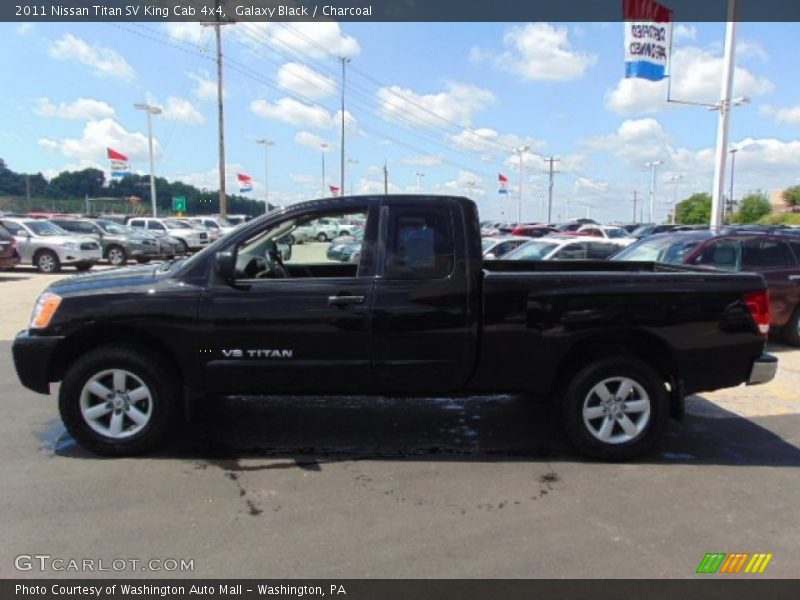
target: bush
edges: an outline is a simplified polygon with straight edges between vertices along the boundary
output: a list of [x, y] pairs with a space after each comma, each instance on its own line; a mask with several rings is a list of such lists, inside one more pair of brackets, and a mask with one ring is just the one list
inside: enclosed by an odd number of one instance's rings
[[769, 200], [765, 194], [760, 192], [749, 194], [742, 199], [739, 206], [739, 210], [732, 216], [731, 221], [735, 223], [740, 223], [744, 224], [755, 223], [770, 214], [772, 209]]
[[677, 204], [676, 209], [676, 224], [706, 224], [710, 223], [712, 199], [708, 193], [697, 193], [684, 200]]
[[800, 213], [773, 213], [762, 218], [758, 222], [759, 224], [772, 225], [800, 225]]

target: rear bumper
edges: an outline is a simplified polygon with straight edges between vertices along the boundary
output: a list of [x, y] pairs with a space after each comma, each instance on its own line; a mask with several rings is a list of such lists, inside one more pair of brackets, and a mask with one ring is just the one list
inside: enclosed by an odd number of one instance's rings
[[776, 376], [778, 364], [778, 358], [772, 355], [764, 353], [758, 358], [754, 362], [746, 385], [754, 385], [766, 383], [772, 380]]
[[42, 394], [49, 394], [50, 390], [49, 381], [49, 370], [57, 345], [65, 338], [58, 336], [30, 336], [26, 330], [18, 333], [12, 346], [12, 351], [15, 368], [22, 384], [29, 389]]

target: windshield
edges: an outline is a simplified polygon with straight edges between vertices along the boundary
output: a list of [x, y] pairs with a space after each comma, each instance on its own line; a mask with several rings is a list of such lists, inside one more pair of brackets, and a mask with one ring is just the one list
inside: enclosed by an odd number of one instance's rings
[[485, 238], [481, 240], [482, 250], [484, 252], [493, 246], [496, 242], [495, 240], [489, 239], [485, 239]]
[[68, 232], [52, 223], [45, 221], [27, 221], [25, 226], [38, 236], [51, 236], [68, 235]]
[[652, 231], [653, 227], [652, 225], [647, 225], [643, 226], [640, 226], [633, 230], [630, 236], [638, 237], [643, 236], [648, 234]]
[[163, 222], [168, 229], [193, 229], [192, 226], [186, 223], [179, 221], [167, 220]]
[[704, 240], [696, 237], [680, 238], [673, 236], [667, 236], [662, 238], [648, 238], [631, 246], [614, 256], [612, 260], [654, 262], [659, 262], [673, 264], [681, 264], [685, 256]]
[[610, 228], [605, 230], [606, 234], [608, 238], [628, 238], [629, 234], [623, 229]]
[[536, 240], [527, 243], [502, 257], [506, 260], [529, 260], [534, 261], [543, 260], [547, 255], [558, 247], [557, 243]]
[[98, 220], [97, 223], [106, 233], [117, 234], [127, 234], [134, 233], [132, 229], [126, 226], [122, 225], [109, 221]]

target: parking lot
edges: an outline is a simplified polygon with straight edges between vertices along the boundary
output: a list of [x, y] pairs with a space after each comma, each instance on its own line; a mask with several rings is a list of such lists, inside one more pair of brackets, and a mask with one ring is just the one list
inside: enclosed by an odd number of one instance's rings
[[[775, 555], [763, 577], [795, 577], [800, 542], [796, 508], [800, 490], [800, 352], [774, 342], [769, 349], [781, 359], [778, 378], [764, 386], [727, 390], [689, 399], [687, 419], [671, 423], [665, 444], [645, 459], [624, 465], [586, 462], [570, 449], [551, 410], [527, 398], [508, 396], [451, 399], [331, 398], [225, 400], [206, 408], [158, 454], [132, 459], [101, 459], [79, 448], [62, 429], [54, 396], [36, 395], [19, 385], [9, 352], [14, 333], [26, 326], [36, 296], [55, 278], [73, 275], [69, 269], [58, 275], [42, 275], [27, 267], [0, 273], [0, 387], [7, 417], [0, 424], [3, 535], [0, 577], [86, 576], [82, 573], [17, 571], [13, 561], [18, 554], [45, 554], [66, 559], [191, 559], [198, 577], [482, 577], [692, 577], [706, 552], [767, 552]], [[95, 573], [90, 576], [182, 576], [186, 573], [133, 571]], [[297, 258], [320, 252], [322, 243], [294, 246]]]

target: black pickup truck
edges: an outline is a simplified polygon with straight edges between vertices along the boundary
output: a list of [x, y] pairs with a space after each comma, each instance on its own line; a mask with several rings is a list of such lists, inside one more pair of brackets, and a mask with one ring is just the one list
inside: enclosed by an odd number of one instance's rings
[[[661, 264], [591, 261], [529, 262], [482, 261], [478, 214], [474, 203], [462, 197], [386, 196], [332, 198], [295, 205], [247, 223], [190, 258], [69, 278], [54, 283], [38, 298], [29, 328], [17, 336], [12, 351], [22, 384], [47, 395], [51, 382], [61, 381], [58, 406], [67, 429], [83, 445], [101, 454], [124, 455], [149, 450], [165, 437], [172, 421], [197, 403], [228, 395], [305, 394], [476, 394], [501, 391], [526, 393], [560, 402], [567, 436], [583, 454], [609, 460], [628, 460], [649, 448], [661, 435], [670, 416], [681, 418], [685, 394], [771, 380], [778, 361], [764, 352], [770, 314], [765, 282], [760, 275], [717, 273]], [[275, 244], [297, 228], [327, 216], [365, 229], [358, 262], [325, 262], [326, 245], [299, 245], [286, 262]]]

